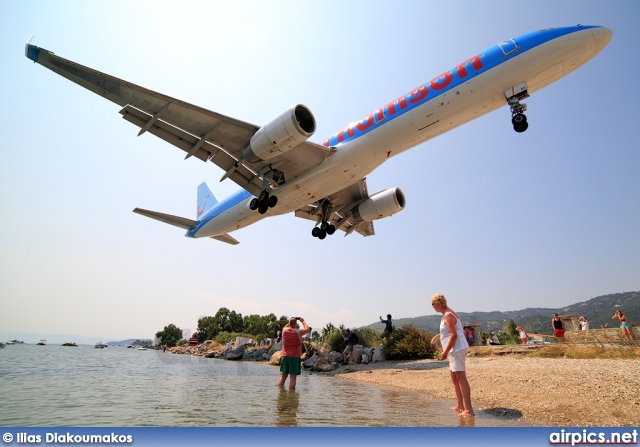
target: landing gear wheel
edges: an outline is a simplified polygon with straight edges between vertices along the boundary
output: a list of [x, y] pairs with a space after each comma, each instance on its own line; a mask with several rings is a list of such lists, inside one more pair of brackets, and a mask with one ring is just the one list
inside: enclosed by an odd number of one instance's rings
[[257, 198], [253, 198], [250, 202], [249, 207], [251, 210], [255, 210], [258, 209], [259, 205], [259, 201]]
[[519, 114], [514, 115], [512, 119], [512, 123], [514, 126], [528, 121], [525, 115], [521, 113], [517, 113]]
[[268, 208], [268, 204], [264, 203], [260, 203], [259, 208], [258, 206], [258, 211], [260, 214], [264, 214], [267, 212]]
[[335, 233], [336, 229], [334, 225], [330, 224], [329, 224], [326, 229], [326, 233], [329, 235], [333, 235]]
[[278, 201], [278, 197], [276, 196], [270, 196], [268, 199], [268, 206], [271, 208], [275, 207]]
[[318, 237], [318, 235], [320, 231], [320, 229], [318, 227], [314, 227], [312, 230], [312, 236], [314, 237]]
[[318, 239], [322, 240], [325, 239], [326, 235], [327, 235], [326, 231], [321, 229], [318, 233]]
[[514, 130], [519, 133], [521, 133], [527, 130], [528, 128], [528, 124], [525, 120], [525, 122], [517, 124], [514, 125]]
[[258, 199], [261, 203], [263, 202], [267, 202], [269, 199], [269, 192], [265, 190], [266, 191], [262, 191], [259, 196]]
[[328, 225], [328, 223], [324, 221], [323, 221], [320, 226], [321, 231], [322, 230], [326, 230], [326, 229]]

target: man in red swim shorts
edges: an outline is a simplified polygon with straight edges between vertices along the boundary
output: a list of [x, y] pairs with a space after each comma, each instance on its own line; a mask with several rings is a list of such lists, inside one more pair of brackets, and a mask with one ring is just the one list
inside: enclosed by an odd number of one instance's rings
[[552, 321], [552, 327], [554, 331], [554, 335], [558, 338], [559, 342], [564, 343], [565, 341], [565, 333], [564, 324], [562, 320], [560, 318], [557, 313], [554, 313], [554, 315]]

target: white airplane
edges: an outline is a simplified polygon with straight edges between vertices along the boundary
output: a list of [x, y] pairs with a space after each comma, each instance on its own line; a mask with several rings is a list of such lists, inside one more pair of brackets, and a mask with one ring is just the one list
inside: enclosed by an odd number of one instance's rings
[[188, 158], [193, 156], [205, 162], [211, 161], [224, 171], [221, 181], [228, 178], [243, 188], [219, 203], [205, 182], [198, 187], [197, 219], [194, 220], [138, 208], [134, 212], [187, 230], [186, 236], [195, 238], [208, 237], [232, 244], [238, 243], [229, 233], [271, 216], [294, 212], [296, 216], [315, 221], [312, 236], [322, 239], [340, 229], [347, 235], [355, 231], [366, 237], [374, 234], [372, 221], [390, 216], [404, 209], [405, 197], [400, 188], [389, 188], [369, 195], [365, 177], [393, 156], [505, 105], [510, 106], [512, 123], [516, 132], [524, 132], [528, 126], [523, 99], [580, 67], [604, 48], [612, 38], [612, 31], [604, 26], [577, 26], [540, 30], [502, 42], [470, 58], [374, 111], [328, 138], [320, 145], [308, 141], [316, 129], [314, 116], [308, 108], [300, 104], [291, 107], [262, 127], [247, 123], [167, 96], [62, 58], [49, 51], [26, 43], [25, 53], [27, 57], [66, 78], [118, 104], [123, 118], [141, 128], [139, 135], [148, 132], [182, 149]]

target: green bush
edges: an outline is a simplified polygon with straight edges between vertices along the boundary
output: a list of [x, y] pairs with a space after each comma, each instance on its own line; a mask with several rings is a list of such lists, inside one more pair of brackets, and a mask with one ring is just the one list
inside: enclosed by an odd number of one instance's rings
[[331, 346], [332, 351], [342, 352], [346, 348], [346, 343], [341, 335], [345, 332], [339, 328], [334, 328], [326, 333], [325, 341]]
[[254, 336], [250, 334], [222, 331], [224, 332], [219, 332], [213, 340], [221, 344], [226, 344], [227, 342], [234, 341], [238, 337], [254, 338]]
[[378, 331], [370, 327], [366, 326], [355, 330], [355, 331], [359, 338], [359, 343], [365, 347], [377, 347], [380, 343], [380, 339], [381, 331]]
[[502, 345], [508, 345], [521, 344], [522, 342], [519, 337], [519, 332], [514, 335], [510, 335], [504, 332], [501, 332], [497, 334], [500, 341]]
[[386, 349], [388, 359], [407, 360], [433, 358], [435, 353], [435, 348], [431, 343], [432, 335], [427, 331], [415, 327], [411, 325], [407, 325], [402, 328], [393, 330], [387, 340]]

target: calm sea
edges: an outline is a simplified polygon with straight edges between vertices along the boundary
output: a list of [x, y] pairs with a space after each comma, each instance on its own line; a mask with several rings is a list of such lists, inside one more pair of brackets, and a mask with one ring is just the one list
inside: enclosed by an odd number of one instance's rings
[[[276, 385], [280, 373], [277, 367], [255, 362], [235, 362], [113, 346], [98, 350], [91, 346], [67, 347], [58, 346], [10, 345], [0, 351], [0, 426], [427, 426], [460, 426], [460, 420], [449, 408], [453, 402], [428, 400], [419, 393], [384, 389], [343, 379], [305, 372], [298, 379], [297, 390], [293, 392], [281, 390]], [[511, 426], [519, 424], [479, 413], [473, 421], [474, 426]]]

